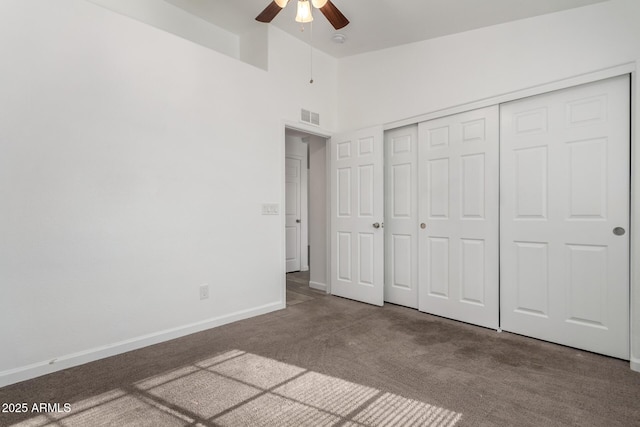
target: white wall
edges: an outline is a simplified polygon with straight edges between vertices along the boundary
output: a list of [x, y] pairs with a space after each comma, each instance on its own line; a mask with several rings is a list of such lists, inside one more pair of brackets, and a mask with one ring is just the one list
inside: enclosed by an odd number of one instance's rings
[[241, 35], [239, 39], [240, 42], [239, 49], [240, 54], [239, 59], [247, 63], [261, 68], [267, 70], [268, 68], [268, 50], [269, 43], [268, 26], [264, 25]]
[[[341, 97], [338, 105], [339, 129], [345, 130], [398, 121], [513, 92], [577, 76], [626, 63], [637, 63], [640, 59], [640, 2], [636, 0], [612, 0], [607, 2], [554, 14], [499, 25], [395, 48], [342, 59], [339, 64], [339, 90]], [[636, 232], [632, 235], [632, 367], [640, 371], [640, 233]], [[634, 175], [632, 179], [634, 213], [631, 231], [640, 229], [640, 150], [636, 150], [640, 120], [640, 85], [634, 83], [632, 112]]]
[[[83, 0], [3, 0], [0, 4], [0, 93], [0, 325], [0, 386], [6, 384], [259, 313], [279, 309], [284, 305], [284, 250], [282, 217], [261, 215], [261, 203], [284, 203], [284, 120], [297, 120], [300, 107], [321, 111], [331, 127], [335, 102], [336, 61], [318, 54], [316, 83], [312, 88], [302, 76], [309, 47], [273, 28], [269, 28], [270, 73]], [[211, 299], [199, 301], [198, 286], [206, 282], [211, 287]]]
[[339, 63], [339, 88], [340, 96], [338, 129], [342, 131], [395, 121], [574, 76], [613, 66], [640, 58], [640, 3], [636, 0], [611, 0], [590, 6], [513, 22], [356, 56], [341, 59]]
[[198, 19], [187, 12], [162, 0], [87, 0], [89, 1], [146, 23], [225, 54], [234, 58], [240, 58], [242, 52], [240, 46], [241, 41], [239, 36], [209, 23], [202, 19]]
[[[285, 108], [283, 116], [295, 122], [300, 122], [300, 108], [319, 113], [321, 130], [328, 131], [334, 131], [337, 125], [338, 84], [337, 83], [338, 61], [317, 50], [313, 50], [313, 70], [314, 84], [309, 84], [310, 68], [310, 47], [274, 26], [269, 25], [269, 73], [272, 80], [272, 84], [278, 93], [276, 101], [283, 103]], [[307, 128], [304, 123], [299, 129]]]

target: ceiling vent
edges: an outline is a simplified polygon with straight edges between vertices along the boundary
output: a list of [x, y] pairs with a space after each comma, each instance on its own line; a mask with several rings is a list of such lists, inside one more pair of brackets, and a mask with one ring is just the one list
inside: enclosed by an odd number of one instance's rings
[[308, 111], [310, 110], [301, 109], [301, 121], [310, 124], [317, 126], [321, 125], [320, 124], [320, 120], [319, 113]]

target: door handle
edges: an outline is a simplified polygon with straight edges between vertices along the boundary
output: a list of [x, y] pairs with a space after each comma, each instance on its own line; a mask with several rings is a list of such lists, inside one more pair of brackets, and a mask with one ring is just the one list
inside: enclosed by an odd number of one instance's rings
[[420, 228], [423, 229], [427, 228], [426, 227], [426, 225], [424, 222], [420, 224]]
[[377, 222], [373, 224], [373, 227], [377, 229], [378, 229], [382, 226], [379, 225], [381, 224]]
[[301, 223], [301, 220], [300, 219], [296, 219], [296, 223]]
[[613, 234], [617, 236], [620, 236], [624, 235], [626, 231], [625, 230], [623, 227], [615, 227], [613, 230]]

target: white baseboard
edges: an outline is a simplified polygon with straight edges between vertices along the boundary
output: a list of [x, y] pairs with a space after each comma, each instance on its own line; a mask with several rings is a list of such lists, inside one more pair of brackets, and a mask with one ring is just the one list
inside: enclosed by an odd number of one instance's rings
[[635, 358], [631, 357], [630, 362], [630, 367], [632, 371], [640, 372], [640, 359]]
[[44, 361], [0, 372], [0, 387], [27, 380], [58, 371], [94, 361], [163, 342], [237, 321], [264, 314], [285, 308], [285, 303], [277, 302], [250, 309], [240, 311], [226, 315], [209, 319], [179, 327], [153, 333], [107, 345], [86, 350], [58, 357], [51, 360]]
[[309, 283], [309, 287], [313, 289], [319, 290], [325, 292], [327, 292], [327, 286], [326, 284], [310, 281]]

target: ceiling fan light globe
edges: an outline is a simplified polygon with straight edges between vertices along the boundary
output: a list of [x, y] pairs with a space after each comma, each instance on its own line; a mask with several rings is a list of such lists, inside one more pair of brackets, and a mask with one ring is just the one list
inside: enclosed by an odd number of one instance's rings
[[298, 0], [297, 14], [295, 20], [297, 22], [303, 23], [307, 23], [313, 21], [313, 18], [311, 12], [311, 8], [310, 4], [308, 0]]
[[287, 5], [289, 0], [274, 0], [277, 5], [282, 8], [283, 8]]
[[329, 0], [312, 0], [312, 3], [315, 8], [319, 9], [325, 6], [328, 1]]

